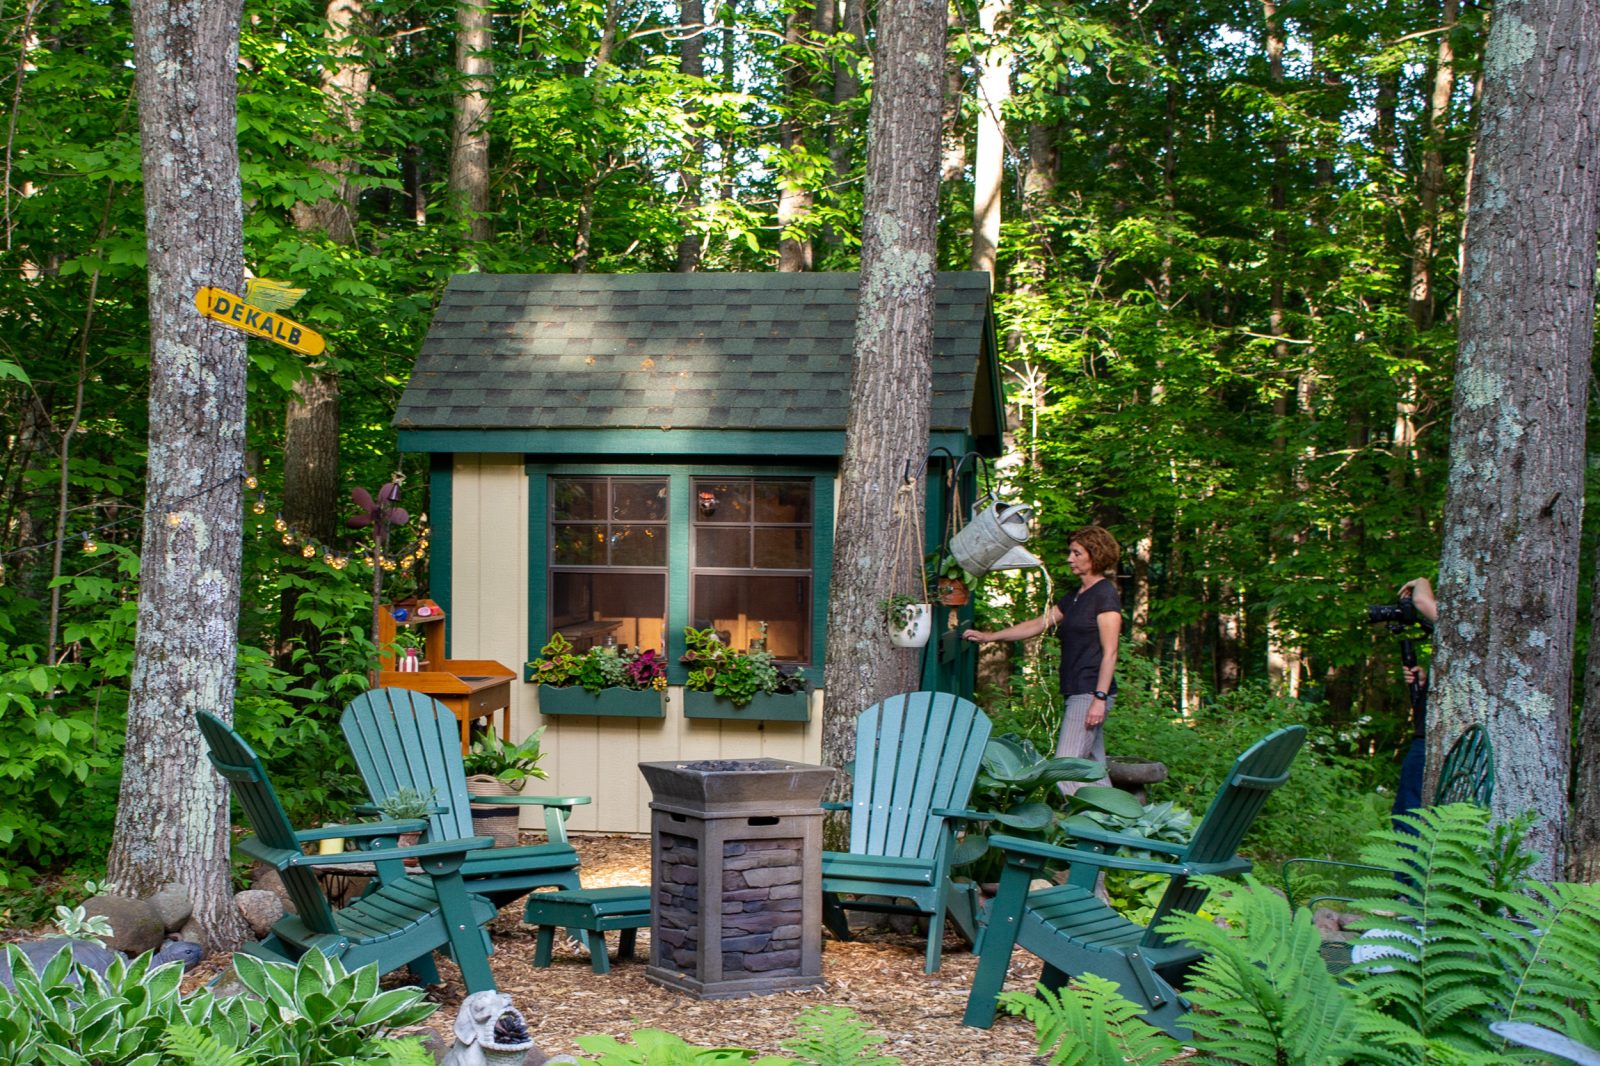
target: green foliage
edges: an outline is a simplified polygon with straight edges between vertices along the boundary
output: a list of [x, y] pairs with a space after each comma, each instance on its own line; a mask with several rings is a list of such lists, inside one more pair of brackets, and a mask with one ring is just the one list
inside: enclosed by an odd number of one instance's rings
[[749, 1049], [697, 1047], [674, 1035], [661, 1030], [647, 1028], [635, 1030], [630, 1034], [633, 1043], [626, 1044], [611, 1036], [595, 1035], [577, 1037], [574, 1041], [585, 1054], [579, 1061], [586, 1066], [732, 1066], [736, 1064], [750, 1064], [754, 1066], [794, 1066], [794, 1060], [777, 1056], [759, 1056]]
[[781, 1044], [782, 1049], [796, 1057], [795, 1061], [806, 1066], [900, 1066], [898, 1057], [877, 1054], [873, 1049], [884, 1042], [883, 1036], [872, 1033], [853, 1011], [842, 1007], [820, 1005], [807, 1008], [798, 1015], [795, 1022], [797, 1036]]
[[[1488, 1029], [1493, 1020], [1524, 1021], [1552, 1028], [1592, 1045], [1600, 1035], [1594, 1008], [1600, 1001], [1600, 977], [1593, 964], [1594, 943], [1600, 942], [1600, 885], [1542, 884], [1524, 876], [1532, 861], [1522, 842], [1526, 821], [1491, 828], [1486, 810], [1467, 804], [1422, 809], [1412, 820], [1415, 836], [1389, 828], [1374, 834], [1362, 857], [1384, 871], [1365, 882], [1374, 895], [1358, 905], [1366, 916], [1356, 964], [1335, 977], [1319, 954], [1321, 942], [1308, 909], [1292, 909], [1280, 894], [1247, 876], [1242, 886], [1213, 876], [1202, 878], [1218, 920], [1183, 913], [1166, 919], [1161, 931], [1202, 950], [1186, 992], [1194, 1009], [1180, 1021], [1191, 1027], [1199, 1061], [1251, 1066], [1339, 1063], [1489, 1066], [1519, 1055]], [[1043, 1048], [1056, 1045], [1057, 1062], [1106, 1063], [1122, 1062], [1121, 1051], [1098, 1037], [1102, 1024], [1132, 1029], [1135, 1039], [1150, 1038], [1151, 1028], [1131, 1017], [1139, 1010], [1098, 983], [1057, 996], [1010, 994], [1004, 1002], [1034, 1020]]]
[[507, 744], [490, 728], [474, 737], [470, 750], [464, 758], [465, 771], [471, 775], [483, 774], [495, 777], [507, 784], [519, 786], [530, 778], [545, 778], [549, 775], [537, 765], [542, 757], [542, 737], [546, 727], [540, 725], [518, 744]]
[[541, 650], [539, 656], [528, 664], [534, 681], [555, 687], [575, 684], [594, 694], [613, 687], [634, 690], [664, 690], [666, 686], [664, 663], [654, 650], [626, 649], [596, 645], [581, 655], [572, 654], [571, 645], [561, 633], [556, 632]]
[[1138, 1019], [1143, 1009], [1118, 994], [1115, 982], [1087, 973], [1058, 991], [1039, 986], [1036, 993], [1006, 992], [999, 997], [999, 1005], [1026, 1018], [1035, 1025], [1040, 1056], [1049, 1055], [1049, 1066], [1157, 1066], [1175, 1057], [1181, 1049], [1179, 1042]]
[[422, 819], [432, 814], [436, 805], [436, 790], [431, 790], [426, 796], [413, 788], [402, 786], [385, 796], [376, 806], [386, 819], [399, 820]]
[[109, 918], [104, 915], [88, 915], [83, 904], [72, 907], [58, 905], [55, 909], [56, 917], [53, 930], [47, 936], [69, 939], [90, 940], [103, 945], [104, 939], [113, 935], [114, 931]]
[[686, 651], [681, 660], [690, 666], [684, 686], [690, 690], [710, 692], [740, 706], [747, 704], [757, 695], [767, 693], [794, 693], [804, 691], [806, 683], [803, 670], [796, 668], [791, 671], [779, 669], [771, 652], [764, 651], [736, 651], [723, 643], [714, 628], [700, 630], [685, 627]]
[[900, 630], [908, 627], [912, 618], [912, 608], [924, 602], [909, 593], [897, 593], [879, 602], [879, 608], [884, 614], [886, 624], [892, 630]]
[[174, 963], [152, 968], [150, 952], [130, 961], [117, 957], [103, 976], [73, 962], [70, 951], [60, 952], [37, 974], [18, 949], [7, 947], [17, 991], [0, 990], [0, 1060], [14, 1066], [93, 1063], [97, 1066], [156, 1066], [174, 1059], [214, 1066], [231, 1062], [255, 1066], [299, 1066], [303, 1063], [389, 1063], [393, 1066], [421, 1066], [430, 1060], [416, 1040], [396, 1041], [385, 1036], [389, 1029], [416, 1024], [436, 1010], [417, 988], [380, 991], [375, 965], [349, 974], [338, 962], [312, 951], [296, 965], [260, 961], [241, 953], [234, 958], [238, 975], [252, 996], [216, 997], [208, 988], [181, 994], [182, 965]]

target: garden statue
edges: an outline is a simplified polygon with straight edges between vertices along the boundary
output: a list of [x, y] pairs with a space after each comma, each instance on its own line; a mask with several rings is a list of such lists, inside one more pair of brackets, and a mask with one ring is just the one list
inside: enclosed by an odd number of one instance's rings
[[442, 1059], [441, 1066], [521, 1066], [525, 1064], [552, 1064], [568, 1063], [577, 1066], [577, 1060], [565, 1055], [546, 1059], [538, 1053], [521, 1014], [513, 1005], [510, 996], [490, 989], [467, 996], [463, 1001], [454, 1026], [456, 1041]]

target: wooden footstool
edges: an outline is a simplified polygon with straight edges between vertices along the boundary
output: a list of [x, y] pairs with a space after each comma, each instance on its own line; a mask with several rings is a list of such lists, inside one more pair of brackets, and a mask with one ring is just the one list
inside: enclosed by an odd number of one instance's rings
[[633, 958], [637, 928], [650, 924], [650, 890], [648, 886], [626, 886], [594, 889], [535, 892], [527, 897], [523, 921], [538, 926], [534, 967], [546, 967], [550, 965], [555, 933], [558, 928], [587, 931], [589, 953], [594, 974], [606, 974], [609, 970], [604, 934], [608, 930], [622, 930], [618, 951], [618, 961]]

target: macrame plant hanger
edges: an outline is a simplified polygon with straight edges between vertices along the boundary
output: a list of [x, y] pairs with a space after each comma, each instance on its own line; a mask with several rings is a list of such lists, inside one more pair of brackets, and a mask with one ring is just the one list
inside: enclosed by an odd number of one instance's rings
[[920, 603], [930, 603], [924, 559], [924, 544], [921, 526], [918, 522], [912, 494], [916, 483], [908, 477], [898, 488], [893, 509], [895, 528], [895, 546], [894, 553], [896, 576], [892, 592], [916, 595], [920, 592]]

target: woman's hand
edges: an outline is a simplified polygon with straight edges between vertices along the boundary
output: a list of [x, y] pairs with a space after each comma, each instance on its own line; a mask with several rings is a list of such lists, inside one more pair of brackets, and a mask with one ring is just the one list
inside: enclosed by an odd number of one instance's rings
[[985, 631], [969, 628], [963, 632], [962, 639], [972, 642], [980, 643], [991, 642], [995, 639], [993, 634]]
[[1105, 721], [1107, 712], [1106, 701], [1095, 698], [1090, 703], [1085, 719], [1085, 725], [1089, 728], [1094, 728], [1099, 726]]

